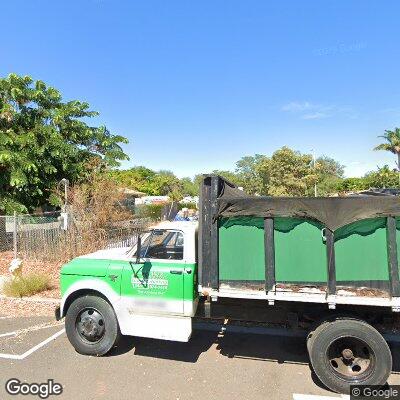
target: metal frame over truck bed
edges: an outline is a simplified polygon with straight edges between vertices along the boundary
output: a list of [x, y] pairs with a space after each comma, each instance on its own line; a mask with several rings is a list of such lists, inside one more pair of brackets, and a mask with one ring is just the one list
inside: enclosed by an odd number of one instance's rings
[[[389, 196], [330, 198], [275, 198], [247, 195], [230, 182], [217, 175], [205, 175], [201, 186], [200, 197], [199, 242], [199, 292], [215, 300], [220, 297], [267, 300], [272, 305], [276, 301], [290, 301], [316, 303], [326, 303], [331, 310], [340, 304], [391, 307], [393, 311], [400, 312], [400, 292], [397, 235], [397, 217], [400, 217], [400, 199]], [[338, 287], [336, 277], [335, 248], [335, 230], [356, 221], [374, 218], [385, 218], [388, 273], [388, 287], [386, 291], [372, 289], [368, 287]], [[276, 278], [274, 225], [276, 217], [301, 218], [317, 221], [323, 224], [324, 237], [326, 245], [326, 258], [327, 280], [324, 286], [314, 287], [305, 284], [295, 285], [286, 285], [284, 289], [277, 285]], [[264, 236], [265, 272], [262, 290], [244, 283], [232, 287], [221, 285], [219, 267], [219, 222], [221, 218], [229, 218], [237, 216], [255, 216], [264, 218]]]

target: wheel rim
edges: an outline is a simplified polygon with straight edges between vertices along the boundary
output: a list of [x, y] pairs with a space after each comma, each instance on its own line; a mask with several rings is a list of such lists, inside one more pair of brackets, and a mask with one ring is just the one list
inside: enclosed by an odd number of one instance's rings
[[79, 313], [76, 320], [76, 329], [79, 335], [83, 340], [87, 342], [94, 343], [99, 342], [103, 338], [105, 331], [105, 324], [103, 316], [99, 311], [93, 308], [86, 308]]
[[365, 379], [371, 374], [375, 366], [375, 354], [369, 345], [361, 339], [354, 337], [342, 337], [334, 340], [329, 346], [326, 354], [329, 365], [336, 376], [344, 380], [353, 382]]

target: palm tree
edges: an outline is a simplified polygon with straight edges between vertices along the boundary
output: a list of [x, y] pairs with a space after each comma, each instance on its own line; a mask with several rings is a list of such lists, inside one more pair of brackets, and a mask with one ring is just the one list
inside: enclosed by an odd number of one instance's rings
[[397, 155], [397, 167], [400, 172], [400, 129], [396, 127], [393, 131], [387, 130], [385, 130], [385, 134], [381, 136], [378, 136], [385, 139], [387, 143], [382, 143], [375, 147], [374, 150], [382, 150], [389, 151], [392, 153]]
[[374, 150], [382, 150], [389, 151], [394, 154], [397, 155], [397, 163], [396, 161], [397, 168], [399, 172], [399, 186], [400, 184], [400, 129], [396, 127], [393, 131], [389, 130], [385, 130], [385, 131], [384, 135], [378, 136], [386, 140], [386, 143], [382, 143], [375, 147]]

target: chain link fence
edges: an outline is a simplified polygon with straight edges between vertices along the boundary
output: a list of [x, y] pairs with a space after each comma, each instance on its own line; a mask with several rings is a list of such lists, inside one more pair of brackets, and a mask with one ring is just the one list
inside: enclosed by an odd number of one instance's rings
[[3, 252], [8, 251], [12, 251], [14, 246], [14, 232], [16, 231], [15, 222], [15, 218], [12, 216], [0, 216], [0, 251]]
[[0, 216], [0, 253], [12, 253], [14, 258], [32, 261], [38, 260], [43, 261], [66, 261], [79, 255], [85, 254], [106, 248], [131, 247], [136, 243], [138, 234], [146, 230], [151, 223], [150, 218], [140, 218], [118, 222], [102, 228], [86, 226], [81, 226], [73, 220], [73, 215], [57, 212], [34, 215]]

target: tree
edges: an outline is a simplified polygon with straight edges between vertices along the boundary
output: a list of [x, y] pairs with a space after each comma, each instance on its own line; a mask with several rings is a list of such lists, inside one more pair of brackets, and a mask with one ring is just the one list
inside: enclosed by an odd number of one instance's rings
[[[244, 183], [240, 176], [236, 173], [228, 170], [214, 170], [209, 174], [218, 175], [229, 181], [237, 186], [242, 187]], [[194, 186], [195, 186], [197, 191], [197, 195], [198, 195], [201, 182], [202, 182], [204, 174], [196, 174], [193, 180]]]
[[110, 176], [124, 187], [146, 193], [146, 194], [155, 196], [162, 195], [166, 195], [173, 196], [177, 198], [182, 198], [186, 195], [190, 195], [190, 193], [195, 193], [194, 189], [194, 185], [189, 178], [184, 178], [181, 180], [173, 174], [173, 172], [166, 170], [161, 170], [157, 172], [143, 166], [139, 166], [126, 170], [114, 170], [109, 172]]
[[337, 192], [344, 194], [345, 193], [351, 192], [355, 192], [368, 189], [367, 182], [366, 183], [365, 177], [354, 177], [350, 178], [345, 178], [339, 182], [338, 183], [337, 188]]
[[183, 177], [185, 178], [181, 178], [180, 181], [182, 185], [182, 191], [184, 196], [198, 196], [199, 194], [199, 186], [196, 186], [195, 182], [190, 178], [188, 177]]
[[243, 180], [240, 175], [234, 172], [227, 170], [214, 170], [213, 169], [212, 174], [218, 175], [229, 181], [237, 186], [242, 187], [244, 183]]
[[263, 180], [263, 194], [274, 196], [308, 196], [313, 194], [313, 186], [317, 179], [317, 175], [312, 165], [312, 156], [307, 154], [302, 154], [285, 146], [274, 152], [270, 159], [266, 158], [257, 166], [258, 171]]
[[365, 186], [366, 189], [371, 188], [394, 188], [399, 187], [399, 175], [398, 171], [388, 168], [390, 166], [386, 165], [374, 171], [368, 173], [364, 176]]
[[397, 157], [397, 161], [396, 163], [398, 171], [400, 171], [400, 129], [396, 127], [393, 131], [389, 130], [385, 130], [385, 134], [378, 137], [385, 139], [386, 142], [380, 144], [373, 149], [375, 150], [383, 150], [388, 151], [396, 155]]
[[236, 173], [241, 181], [245, 191], [250, 194], [262, 194], [263, 189], [265, 186], [265, 176], [262, 176], [259, 166], [263, 164], [267, 163], [268, 157], [264, 155], [258, 154], [253, 155], [255, 156], [246, 156], [241, 158], [236, 164]]
[[180, 201], [183, 197], [183, 188], [181, 183], [179, 179], [170, 171], [161, 170], [155, 175], [154, 180], [154, 184], [157, 189], [158, 195], [168, 195], [174, 201]]
[[387, 165], [383, 166], [374, 171], [369, 172], [362, 177], [356, 178], [346, 178], [340, 181], [337, 187], [337, 191], [343, 193], [350, 192], [354, 192], [371, 189], [372, 188], [394, 188], [399, 187], [398, 180], [398, 170], [392, 169]]
[[317, 187], [319, 196], [326, 196], [338, 192], [338, 187], [343, 179], [344, 175], [344, 166], [335, 160], [331, 158], [326, 156], [322, 156], [317, 159], [315, 165], [315, 171], [317, 174]]
[[84, 120], [98, 115], [96, 111], [91, 111], [88, 103], [75, 100], [63, 102], [60, 92], [39, 80], [35, 81], [30, 77], [11, 74], [6, 78], [0, 78], [0, 212], [23, 211], [30, 210], [47, 202], [51, 191], [62, 178], [67, 178], [73, 183], [87, 176], [89, 166], [94, 166], [97, 170], [107, 167], [118, 166], [120, 160], [129, 159], [119, 144], [128, 142], [124, 137], [114, 135], [104, 126], [97, 127], [88, 125]]
[[123, 186], [123, 187], [136, 190], [150, 195], [154, 195], [159, 194], [156, 189], [153, 180], [157, 172], [143, 166], [137, 166], [127, 170], [114, 170], [109, 172], [110, 176]]
[[344, 174], [344, 166], [342, 165], [337, 161], [327, 156], [322, 156], [316, 159], [316, 168], [318, 173], [320, 177], [330, 176], [334, 176], [339, 178], [343, 178]]

